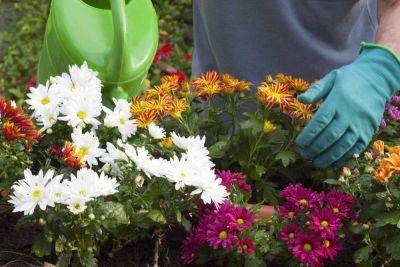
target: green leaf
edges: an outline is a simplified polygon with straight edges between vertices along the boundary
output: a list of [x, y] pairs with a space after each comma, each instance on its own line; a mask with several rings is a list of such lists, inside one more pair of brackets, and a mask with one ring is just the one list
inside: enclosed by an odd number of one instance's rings
[[147, 215], [152, 221], [162, 224], [166, 224], [167, 222], [166, 218], [165, 217], [160, 210], [150, 210]]
[[294, 152], [290, 151], [282, 151], [278, 153], [275, 158], [277, 160], [281, 160], [283, 166], [286, 167], [290, 165], [290, 163], [295, 162], [296, 160], [296, 154]]
[[396, 235], [398, 236], [394, 236], [387, 239], [385, 243], [386, 252], [390, 254], [398, 254], [400, 250], [400, 235]]
[[323, 182], [330, 185], [338, 185], [339, 183], [339, 181], [335, 179], [327, 179]]
[[353, 258], [355, 263], [359, 263], [364, 262], [368, 260], [371, 253], [372, 253], [372, 249], [370, 247], [366, 246], [359, 249], [354, 253]]
[[210, 157], [215, 159], [224, 157], [226, 154], [226, 153], [230, 146], [230, 143], [228, 138], [224, 138], [224, 139], [219, 141], [208, 148]]
[[380, 215], [376, 218], [376, 222], [375, 226], [377, 227], [381, 227], [389, 224], [394, 225], [396, 225], [400, 220], [400, 211], [396, 211], [396, 212], [387, 213], [382, 215]]
[[248, 254], [245, 256], [245, 260], [244, 267], [253, 267], [266, 266], [266, 263], [260, 258], [253, 254]]
[[57, 267], [66, 267], [70, 266], [70, 262], [72, 255], [72, 253], [64, 253], [66, 254], [62, 254], [59, 258], [58, 256]]
[[47, 256], [51, 254], [52, 244], [52, 242], [49, 242], [42, 233], [41, 235], [36, 236], [32, 247], [32, 253], [39, 257]]
[[108, 202], [101, 202], [100, 206], [103, 210], [103, 214], [107, 219], [102, 222], [103, 225], [108, 228], [114, 228], [121, 224], [124, 225], [129, 224], [130, 222], [123, 205], [120, 203], [110, 201]]

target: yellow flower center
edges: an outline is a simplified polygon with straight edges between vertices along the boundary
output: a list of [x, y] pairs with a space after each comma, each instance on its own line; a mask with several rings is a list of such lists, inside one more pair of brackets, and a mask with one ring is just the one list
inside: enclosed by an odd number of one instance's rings
[[82, 156], [80, 157], [84, 157], [89, 154], [89, 150], [88, 147], [83, 146], [83, 147], [80, 148], [78, 153]]
[[332, 209], [333, 213], [339, 213], [339, 209], [335, 207]]
[[79, 111], [77, 114], [78, 118], [81, 118], [79, 119], [83, 120], [87, 117], [87, 113], [83, 111]]
[[60, 198], [61, 196], [61, 192], [55, 192], [54, 195], [56, 198]]
[[244, 220], [241, 218], [240, 217], [237, 221], [238, 224], [240, 225], [244, 224]]
[[73, 206], [75, 210], [79, 210], [81, 206], [80, 203], [74, 203]]
[[293, 218], [294, 216], [294, 212], [288, 212], [288, 216], [289, 218]]
[[324, 228], [328, 227], [329, 225], [329, 223], [328, 222], [324, 220], [325, 221], [322, 221], [320, 225]]
[[181, 172], [180, 174], [181, 178], [187, 178], [187, 174], [185, 172]]
[[126, 122], [125, 119], [121, 118], [119, 120], [119, 124], [124, 125], [125, 125]]
[[226, 239], [227, 237], [227, 232], [225, 231], [223, 231], [219, 233], [219, 238], [222, 239]]
[[308, 243], [305, 243], [303, 246], [304, 251], [309, 252], [312, 250], [312, 246]]
[[87, 195], [87, 191], [83, 189], [82, 188], [79, 192], [79, 195], [82, 196], [86, 196]]
[[248, 246], [246, 245], [244, 245], [242, 246], [243, 250], [247, 250], [248, 248]]
[[328, 240], [324, 240], [323, 242], [323, 246], [326, 248], [330, 247], [330, 241]]
[[305, 199], [300, 199], [299, 202], [300, 205], [304, 206], [308, 204], [308, 201]]
[[296, 236], [295, 235], [292, 231], [292, 233], [289, 233], [288, 236], [291, 240], [292, 239]]
[[46, 96], [47, 97], [42, 98], [41, 103], [44, 105], [46, 105], [50, 103], [50, 99]]
[[32, 192], [32, 198], [37, 200], [38, 199], [42, 196], [42, 190], [40, 189], [34, 189]]

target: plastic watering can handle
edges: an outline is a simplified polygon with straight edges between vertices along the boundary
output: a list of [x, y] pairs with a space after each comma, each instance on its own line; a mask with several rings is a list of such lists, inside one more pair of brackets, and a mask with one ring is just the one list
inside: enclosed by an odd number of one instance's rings
[[109, 56], [109, 62], [107, 70], [108, 75], [107, 79], [115, 81], [120, 80], [119, 78], [122, 70], [126, 53], [126, 44], [127, 26], [125, 10], [125, 0], [110, 0], [112, 14], [114, 33], [114, 37], [112, 45]]

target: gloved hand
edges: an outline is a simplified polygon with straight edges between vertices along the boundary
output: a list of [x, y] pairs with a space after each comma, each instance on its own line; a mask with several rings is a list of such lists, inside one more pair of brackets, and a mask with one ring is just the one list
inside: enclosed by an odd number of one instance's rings
[[355, 154], [360, 154], [366, 149], [379, 125], [384, 112], [385, 104], [400, 87], [400, 61], [389, 49], [378, 45], [362, 43], [360, 56], [352, 63], [333, 71], [315, 84], [303, 94], [298, 97], [299, 101], [310, 104], [317, 102], [325, 98], [325, 100], [313, 118], [296, 139], [297, 144], [303, 157], [311, 159], [317, 167], [326, 167], [332, 165], [339, 167]]

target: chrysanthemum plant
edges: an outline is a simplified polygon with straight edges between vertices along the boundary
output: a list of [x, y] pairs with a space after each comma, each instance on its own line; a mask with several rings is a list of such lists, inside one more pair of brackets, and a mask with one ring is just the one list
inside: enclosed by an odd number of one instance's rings
[[[60, 266], [75, 263], [91, 266], [96, 264], [95, 256], [103, 249], [109, 250], [109, 255], [124, 245], [146, 237], [161, 236], [164, 229], [176, 224], [189, 230], [193, 224], [187, 247], [191, 244], [190, 236], [196, 236], [197, 230], [208, 228], [207, 222], [211, 217], [219, 224], [213, 225], [214, 237], [196, 239], [198, 247], [217, 249], [216, 255], [236, 255], [238, 261], [259, 261], [256, 256], [268, 251], [265, 241], [264, 221], [255, 221], [257, 206], [250, 212], [246, 210], [249, 197], [258, 202], [276, 203], [276, 191], [269, 179], [281, 173], [292, 180], [295, 176], [288, 167], [298, 159], [292, 147], [296, 134], [303, 124], [310, 119], [316, 107], [299, 103], [295, 97], [297, 93], [305, 91], [309, 86], [305, 81], [282, 75], [273, 78], [269, 76], [259, 87], [255, 98], [249, 92], [252, 85], [226, 74], [220, 75], [213, 71], [207, 73], [189, 83], [174, 75], [163, 77], [160, 85], [145, 90], [142, 95], [134, 97], [129, 101], [114, 99], [111, 108], [102, 105], [102, 85], [96, 74], [84, 63], [81, 67], [71, 66], [68, 73], [52, 78], [45, 84], [30, 89], [26, 101], [30, 118], [12, 102], [1, 100], [2, 149], [14, 155], [18, 165], [3, 176], [13, 183], [9, 202], [15, 212], [24, 212], [23, 222], [36, 224], [42, 228], [42, 235], [37, 237], [33, 249], [34, 253], [39, 256], [57, 253]], [[244, 179], [244, 174], [216, 171], [216, 166], [220, 169], [229, 169], [245, 172], [254, 189], [252, 195]], [[187, 262], [203, 258], [197, 249], [191, 254], [184, 252], [183, 259]], [[250, 101], [250, 111], [239, 116]], [[208, 206], [208, 213], [201, 207]]]

